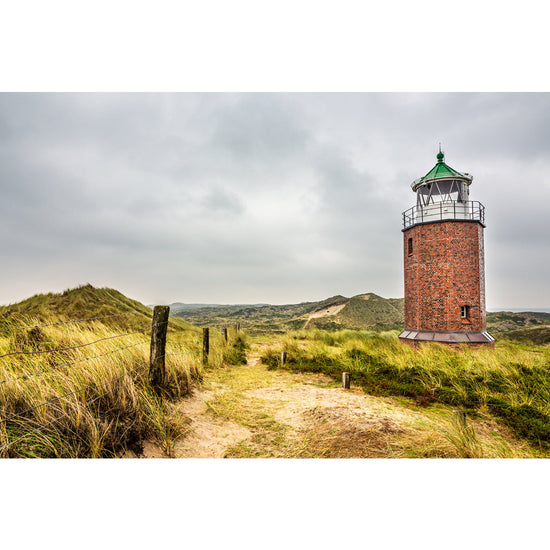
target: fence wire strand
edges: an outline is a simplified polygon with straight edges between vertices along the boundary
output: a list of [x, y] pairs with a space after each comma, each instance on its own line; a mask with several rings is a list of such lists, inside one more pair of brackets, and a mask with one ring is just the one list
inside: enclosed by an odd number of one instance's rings
[[[24, 434], [18, 438], [3, 445], [0, 449], [0, 453], [16, 443], [37, 432], [41, 431], [56, 422], [69, 415], [71, 411], [65, 411], [63, 414], [51, 421], [31, 431]], [[100, 398], [113, 392], [115, 388], [112, 389], [83, 403], [82, 406], [86, 407]], [[123, 374], [99, 385], [104, 385], [109, 382], [109, 384], [122, 378], [131, 373], [125, 372]], [[88, 388], [95, 386], [97, 387], [97, 383], [59, 397], [58, 399], [71, 395]], [[0, 420], [0, 424], [8, 420]], [[42, 404], [47, 404], [48, 402]]]
[[2, 333], [36, 328], [40, 328], [67, 324], [74, 323], [90, 321], [105, 319], [133, 315], [146, 315], [145, 313], [139, 312], [129, 312], [131, 313], [117, 314], [87, 318], [79, 319], [75, 319], [53, 323], [42, 324], [25, 326], [13, 328], [5, 329], [0, 329], [1, 334]]
[[133, 332], [120, 334], [99, 339], [92, 342], [87, 343], [74, 346], [70, 346], [61, 348], [55, 348], [47, 350], [27, 351], [19, 351], [11, 352], [1, 355], [0, 354], [0, 358], [17, 355], [36, 355], [61, 351], [64, 351], [82, 348], [104, 341], [108, 340], [137, 334], [146, 332], [157, 326], [168, 323], [166, 322], [162, 323], [159, 323]]
[[41, 407], [54, 403], [59, 400], [81, 392], [92, 387], [98, 387], [96, 383], [89, 385], [56, 397], [29, 408], [19, 413], [16, 413], [6, 418], [0, 420], [0, 424], [4, 424], [15, 418], [20, 417]]
[[[0, 420], [0, 426], [7, 436], [6, 428], [9, 422], [17, 418], [30, 422], [37, 422], [37, 418], [26, 418], [25, 415], [41, 408], [63, 400], [86, 391], [92, 388], [105, 388], [106, 384], [115, 382], [128, 375], [137, 374], [137, 371], [131, 372], [126, 371], [121, 375], [106, 381], [93, 383], [52, 398]], [[44, 350], [24, 351], [11, 352], [0, 355], [1, 358], [19, 355], [38, 355], [73, 350], [87, 347], [100, 342], [143, 333], [162, 325], [170, 324], [170, 319], [164, 322], [155, 324], [132, 332], [119, 334], [98, 339], [94, 341], [77, 345]], [[63, 368], [67, 368], [73, 365], [112, 355], [137, 346], [146, 344], [149, 342], [139, 342], [139, 343], [117, 348], [111, 351], [56, 365], [50, 368], [38, 370], [18, 376], [1, 380], [0, 385], [23, 379], [27, 379]], [[5, 333], [23, 330], [105, 319], [140, 314], [140, 312], [93, 317], [82, 319], [74, 319], [60, 322], [25, 326], [6, 329], [0, 329], [0, 333]], [[0, 447], [0, 454], [16, 443], [36, 433], [44, 430], [48, 427], [71, 414], [72, 410], [66, 410], [56, 418], [25, 433], [13, 441], [9, 441]], [[84, 402], [77, 401], [81, 407], [86, 407], [102, 397], [115, 391], [116, 387], [112, 388]], [[184, 349], [179, 353], [168, 353], [161, 357], [184, 355]], [[177, 325], [173, 327], [182, 330], [188, 330], [187, 328], [183, 329]]]
[[54, 371], [61, 368], [88, 361], [113, 354], [118, 352], [142, 345], [150, 343], [146, 341], [145, 342], [141, 342], [127, 346], [117, 348], [108, 352], [88, 357], [71, 362], [65, 363], [52, 367], [48, 369], [44, 369], [30, 373], [24, 374], [16, 377], [5, 379], [0, 381], [0, 385], [10, 382], [16, 381], [22, 379], [27, 379], [32, 377], [38, 375]]
[[[97, 383], [93, 383], [73, 391], [56, 397], [29, 408], [21, 412], [12, 415], [6, 418], [0, 420], [0, 424], [4, 424], [13, 419], [14, 418], [24, 415], [43, 406], [53, 403], [62, 399], [81, 392], [87, 389], [99, 386]], [[125, 376], [126, 372], [119, 377], [111, 380], [112, 381], [116, 380], [119, 378]], [[99, 385], [103, 385], [107, 382], [99, 382]]]

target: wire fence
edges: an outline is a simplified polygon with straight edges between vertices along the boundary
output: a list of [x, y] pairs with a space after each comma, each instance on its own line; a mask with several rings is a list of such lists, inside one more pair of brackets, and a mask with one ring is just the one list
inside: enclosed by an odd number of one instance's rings
[[53, 323], [31, 325], [4, 329], [0, 329], [1, 333], [11, 332], [23, 330], [63, 325], [82, 322], [86, 322], [106, 319], [111, 318], [123, 317], [133, 315], [145, 315], [144, 313], [138, 312], [128, 312], [130, 313], [116, 314], [104, 316], [100, 316], [89, 318], [73, 319], [65, 321], [61, 321]]
[[[20, 442], [34, 434], [42, 431], [62, 419], [69, 416], [72, 411], [68, 410], [63, 412], [60, 416], [44, 424], [39, 425], [38, 427], [26, 433], [14, 440], [8, 442], [0, 446], [0, 454], [8, 450], [12, 446], [17, 443]], [[25, 412], [31, 411], [45, 405], [93, 387], [97, 388], [97, 384], [93, 384], [51, 400], [29, 409]], [[115, 390], [115, 386], [113, 388], [84, 402], [83, 407], [89, 407], [90, 404], [111, 393]], [[123, 374], [106, 382], [100, 383], [100, 384], [105, 385], [108, 383], [112, 383], [127, 376], [128, 372], [124, 372]], [[0, 424], [4, 423], [17, 416], [21, 416], [25, 413], [20, 413], [7, 419], [0, 421]]]
[[59, 364], [47, 369], [43, 369], [30, 373], [26, 373], [17, 377], [9, 378], [0, 381], [0, 385], [6, 383], [24, 379], [54, 371], [58, 369], [99, 358], [104, 357], [132, 348], [142, 345], [149, 344], [148, 342], [141, 342], [139, 343], [117, 348], [111, 351], [70, 362]]
[[35, 355], [51, 353], [72, 350], [78, 349], [90, 346], [98, 343], [104, 341], [124, 337], [146, 332], [150, 330], [153, 327], [145, 327], [145, 328], [135, 331], [129, 333], [125, 333], [102, 338], [88, 343], [72, 346], [63, 347], [44, 350], [22, 351], [15, 351], [0, 355], [0, 359], [5, 357], [17, 355]]
[[[6, 377], [0, 381], [0, 389], [9, 383], [22, 382], [49, 373], [56, 373], [63, 369], [69, 369], [75, 365], [95, 360], [102, 360], [130, 349], [149, 344], [152, 349], [149, 364], [149, 381], [151, 385], [158, 388], [164, 381], [164, 361], [166, 357], [182, 356], [186, 351], [185, 347], [179, 348], [179, 353], [165, 353], [166, 337], [169, 321], [169, 308], [165, 306], [158, 306], [154, 309], [151, 325], [135, 330], [102, 337], [89, 342], [73, 345], [46, 349], [30, 350], [21, 349], [1, 354], [0, 359], [14, 358], [21, 356], [42, 356], [84, 349], [102, 342], [109, 341], [151, 332], [151, 341], [142, 341], [85, 357], [59, 363], [47, 368], [41, 368], [15, 375]], [[106, 388], [126, 376], [136, 377], [147, 373], [147, 364], [139, 374], [136, 369], [128, 370], [121, 361], [124, 371], [119, 375], [103, 380], [98, 380], [69, 391], [65, 391], [18, 411], [0, 418], [0, 434], [4, 442], [0, 447], [1, 456], [11, 447], [36, 433], [44, 431], [55, 423], [75, 413], [74, 409], [69, 408], [54, 419], [31, 430], [8, 442], [7, 426], [19, 427], [21, 423], [28, 425], [37, 422], [36, 412], [41, 409], [68, 402], [72, 398], [89, 390], [96, 390], [100, 387]], [[0, 330], [3, 334], [26, 330], [117, 318], [144, 314], [139, 312], [98, 316], [57, 322], [5, 328]], [[108, 390], [85, 401], [79, 401], [79, 406], [86, 408], [93, 403], [115, 391], [116, 385]], [[163, 318], [158, 317], [158, 307], [164, 314]], [[175, 327], [185, 331], [185, 327]], [[160, 379], [157, 371], [160, 367]], [[58, 386], [63, 387], [61, 381]], [[157, 370], [153, 369], [154, 364]], [[21, 388], [17, 387], [13, 391]]]

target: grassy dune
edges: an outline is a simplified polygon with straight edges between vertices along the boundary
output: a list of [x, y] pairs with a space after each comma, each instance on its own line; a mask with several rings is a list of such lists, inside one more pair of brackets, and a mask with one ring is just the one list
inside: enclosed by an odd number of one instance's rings
[[322, 372], [339, 380], [343, 371], [350, 372], [353, 381], [373, 395], [413, 398], [418, 406], [428, 407], [443, 404], [467, 410], [469, 417], [491, 416], [510, 429], [518, 437], [528, 442], [535, 451], [547, 456], [550, 451], [550, 347], [527, 347], [504, 341], [497, 343], [495, 350], [473, 349], [454, 350], [440, 345], [428, 344], [416, 351], [399, 343], [396, 332], [377, 333], [362, 331], [344, 331], [333, 333], [318, 331], [298, 331], [285, 336], [280, 345], [272, 347], [261, 359], [271, 368], [280, 368], [280, 352], [286, 350], [288, 359], [284, 368], [305, 372]]
[[[71, 319], [84, 319], [102, 317], [101, 321], [103, 325], [119, 329], [134, 330], [140, 328], [143, 324], [151, 321], [152, 315], [152, 309], [140, 303], [125, 296], [116, 290], [108, 288], [96, 288], [88, 284], [58, 293], [38, 294], [18, 303], [0, 307], [0, 331], [16, 327], [40, 324], [65, 322]], [[194, 329], [194, 325], [182, 319], [173, 319], [172, 326], [184, 329]]]
[[[111, 289], [95, 289], [88, 285], [60, 294], [39, 295], [19, 304], [3, 307], [0, 341], [0, 374], [0, 457], [112, 457], [131, 449], [139, 454], [144, 440], [155, 440], [170, 456], [175, 440], [186, 431], [184, 420], [175, 410], [177, 401], [188, 392], [192, 381], [201, 378], [204, 368], [201, 363], [201, 331], [183, 320], [171, 319], [168, 326], [166, 366], [166, 386], [160, 395], [150, 387], [148, 380], [151, 310]], [[233, 348], [225, 345], [220, 335], [212, 334], [210, 366], [219, 366]], [[96, 321], [65, 323], [70, 319], [81, 319], [110, 316]], [[16, 327], [51, 324], [26, 330], [9, 330]], [[35, 353], [44, 350], [58, 350], [45, 353]]]
[[168, 452], [173, 438], [180, 434], [182, 428], [170, 413], [170, 402], [186, 393], [193, 378], [201, 375], [199, 355], [198, 334], [186, 333], [173, 329], [168, 336], [170, 344], [167, 351], [176, 354], [166, 358], [168, 384], [164, 397], [159, 396], [149, 387], [148, 368], [150, 332], [112, 338], [125, 333], [117, 327], [107, 327], [100, 322], [93, 322], [84, 327], [77, 325], [60, 325], [16, 333], [0, 338], [0, 355], [18, 350], [27, 352], [76, 346], [102, 340], [90, 346], [38, 355], [14, 355], [2, 358], [0, 389], [0, 447], [12, 441], [10, 446], [2, 450], [2, 456], [92, 457], [113, 456], [129, 448], [139, 452], [142, 440], [151, 438], [158, 440]]

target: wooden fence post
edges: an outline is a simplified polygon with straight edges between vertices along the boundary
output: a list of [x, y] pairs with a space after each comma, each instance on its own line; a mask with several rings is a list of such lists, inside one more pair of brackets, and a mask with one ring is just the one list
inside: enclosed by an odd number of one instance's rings
[[203, 328], [203, 350], [202, 361], [205, 366], [208, 362], [209, 348], [209, 329], [210, 328], [207, 327]]
[[228, 340], [228, 332], [227, 327], [223, 327], [222, 330], [222, 335], [225, 341], [227, 342]]
[[153, 312], [151, 337], [149, 379], [153, 387], [160, 387], [164, 384], [165, 374], [165, 356], [167, 328], [170, 310], [169, 306], [155, 306]]
[[284, 350], [281, 354], [281, 365], [284, 365], [286, 362], [287, 356], [287, 352], [285, 351]]
[[343, 372], [342, 375], [342, 387], [346, 389], [350, 389], [350, 373], [348, 372]]

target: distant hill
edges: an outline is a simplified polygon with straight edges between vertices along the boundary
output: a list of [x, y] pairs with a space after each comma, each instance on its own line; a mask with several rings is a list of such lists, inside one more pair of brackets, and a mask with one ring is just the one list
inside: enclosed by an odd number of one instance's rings
[[499, 312], [508, 312], [517, 313], [534, 312], [539, 313], [541, 312], [546, 313], [550, 313], [550, 307], [544, 307], [542, 308], [495, 308], [488, 310], [488, 314], [490, 312], [498, 313]]
[[171, 313], [175, 313], [181, 311], [193, 310], [197, 309], [210, 308], [235, 308], [233, 307], [241, 308], [258, 307], [267, 305], [269, 304], [240, 304], [234, 305], [212, 304], [193, 303], [189, 304], [178, 302], [170, 304], [170, 309]]
[[550, 343], [550, 326], [538, 326], [536, 327], [530, 327], [497, 333], [497, 337], [504, 339], [523, 344], [545, 345]]
[[352, 329], [378, 329], [399, 328], [403, 325], [404, 307], [404, 299], [389, 299], [381, 297], [373, 293], [365, 293], [345, 300], [339, 306], [315, 311], [308, 319], [304, 328], [339, 329], [347, 328]]
[[[338, 295], [316, 302], [305, 302], [297, 304], [277, 305], [253, 304], [255, 305], [185, 304], [177, 303], [171, 305], [171, 313], [175, 316], [183, 318], [198, 326], [230, 326], [240, 322], [241, 327], [252, 332], [284, 332], [291, 330], [306, 328], [316, 328], [330, 330], [353, 329], [366, 329], [375, 330], [402, 329], [404, 320], [404, 298], [384, 298], [372, 293], [365, 293], [350, 298]], [[545, 331], [512, 334], [511, 331], [519, 331], [550, 325], [550, 313], [541, 311], [521, 312], [487, 312], [487, 330], [497, 338], [510, 337], [518, 340], [533, 338], [539, 342], [544, 339]]]
[[[100, 321], [106, 325], [120, 327], [126, 330], [141, 328], [151, 322], [152, 316], [152, 309], [135, 300], [127, 297], [118, 291], [110, 288], [97, 288], [87, 284], [59, 293], [38, 294], [15, 304], [0, 307], [0, 329], [5, 328], [78, 319], [86, 319], [98, 317], [107, 317]], [[174, 320], [180, 328], [191, 328], [190, 324], [183, 319]], [[132, 314], [122, 316], [119, 314]]]
[[349, 298], [339, 295], [331, 297], [321, 301], [282, 305], [232, 305], [228, 306], [214, 305], [199, 308], [172, 310], [175, 316], [181, 317], [198, 326], [228, 326], [240, 323], [241, 327], [254, 332], [285, 332], [289, 330], [305, 328], [321, 328], [331, 330], [350, 328], [359, 329], [373, 328], [378, 329], [398, 328], [403, 322], [403, 299], [386, 299], [372, 293], [368, 293]]
[[536, 311], [513, 312], [509, 311], [502, 311], [498, 312], [487, 312], [487, 324], [488, 330], [496, 333], [530, 327], [540, 326], [550, 324], [550, 313], [546, 312]]
[[487, 313], [487, 323], [488, 331], [498, 339], [504, 338], [521, 343], [540, 345], [550, 343], [550, 313], [541, 311], [518, 312], [506, 311]]

